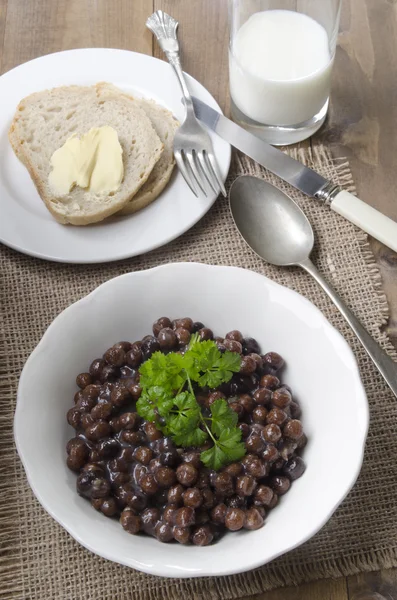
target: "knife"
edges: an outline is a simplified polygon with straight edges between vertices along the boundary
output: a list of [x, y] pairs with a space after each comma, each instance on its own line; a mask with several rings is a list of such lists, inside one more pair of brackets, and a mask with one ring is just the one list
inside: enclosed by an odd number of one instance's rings
[[397, 253], [397, 223], [358, 198], [306, 166], [242, 128], [198, 99], [193, 97], [194, 110], [198, 119], [223, 139], [267, 169], [305, 194], [322, 202], [336, 212], [393, 250]]

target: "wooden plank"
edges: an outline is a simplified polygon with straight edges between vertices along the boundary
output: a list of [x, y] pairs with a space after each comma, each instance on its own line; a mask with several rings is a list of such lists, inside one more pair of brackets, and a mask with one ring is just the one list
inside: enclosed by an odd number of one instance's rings
[[45, 0], [30, 0], [25, 2], [9, 1], [7, 10], [2, 65], [3, 72], [21, 63], [41, 55], [66, 49], [82, 47], [120, 47], [151, 54], [152, 42], [150, 32], [145, 29], [145, 20], [152, 11], [153, 4], [152, 0], [111, 0]]
[[89, 0], [88, 4], [90, 8], [89, 12], [91, 27], [91, 37], [93, 46], [100, 47], [112, 47], [132, 50], [148, 54], [152, 54], [152, 33], [145, 27], [146, 20], [153, 11], [153, 0]]
[[[200, 81], [216, 98], [223, 110], [227, 108], [229, 95], [228, 88], [228, 38], [227, 7], [226, 2], [217, 0], [167, 0], [154, 0], [154, 10], [160, 9], [170, 14], [180, 22], [178, 34], [182, 47], [182, 62], [184, 70]], [[154, 43], [154, 55], [160, 58], [165, 58], [157, 43]]]
[[348, 600], [346, 581], [344, 578], [334, 580], [322, 580], [296, 587], [292, 587], [284, 588], [245, 598], [243, 600]]
[[[397, 3], [389, 0], [351, 0], [345, 3], [342, 14], [340, 43], [335, 64], [330, 118], [325, 128], [315, 136], [314, 143], [321, 142], [330, 147], [336, 156], [348, 156], [359, 196], [364, 200], [397, 221], [397, 204], [395, 196], [396, 182], [395, 160], [397, 153], [397, 138], [394, 125], [397, 121], [397, 63], [395, 59], [397, 32]], [[391, 317], [388, 332], [397, 341], [397, 255], [375, 241], [372, 247], [382, 274], [391, 312]]]
[[347, 587], [349, 596], [349, 600], [397, 600], [397, 568], [390, 570], [384, 570], [372, 573], [366, 573], [347, 578]]
[[6, 22], [7, 6], [7, 0], [0, 0], [0, 74], [2, 71], [2, 67], [4, 47], [5, 27]]

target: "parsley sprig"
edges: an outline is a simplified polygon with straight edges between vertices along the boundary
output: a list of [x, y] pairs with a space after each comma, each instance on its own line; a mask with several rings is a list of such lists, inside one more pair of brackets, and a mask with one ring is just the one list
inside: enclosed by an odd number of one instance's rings
[[201, 341], [196, 333], [191, 339], [188, 349], [183, 355], [175, 352], [164, 354], [156, 351], [140, 368], [140, 383], [142, 393], [137, 403], [137, 413], [145, 419], [154, 423], [166, 435], [170, 436], [177, 446], [185, 447], [211, 445], [201, 452], [201, 460], [205, 466], [217, 470], [228, 463], [238, 460], [245, 455], [245, 447], [241, 440], [241, 431], [237, 426], [238, 416], [230, 407], [225, 399], [217, 399], [209, 409], [202, 408], [196, 398], [194, 387], [213, 389], [229, 381], [235, 373], [240, 370], [241, 358], [239, 354], [227, 351], [222, 355], [214, 341]]

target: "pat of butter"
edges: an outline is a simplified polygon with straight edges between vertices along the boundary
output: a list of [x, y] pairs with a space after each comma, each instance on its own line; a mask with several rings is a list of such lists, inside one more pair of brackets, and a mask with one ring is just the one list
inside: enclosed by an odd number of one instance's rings
[[65, 142], [63, 146], [54, 152], [50, 160], [52, 170], [49, 176], [49, 183], [53, 191], [60, 196], [67, 195], [76, 185], [91, 192], [100, 194], [114, 192], [118, 189], [123, 179], [124, 172], [122, 154], [122, 148], [119, 142], [117, 132], [111, 126], [104, 126], [97, 128], [93, 128], [79, 138], [74, 134]]

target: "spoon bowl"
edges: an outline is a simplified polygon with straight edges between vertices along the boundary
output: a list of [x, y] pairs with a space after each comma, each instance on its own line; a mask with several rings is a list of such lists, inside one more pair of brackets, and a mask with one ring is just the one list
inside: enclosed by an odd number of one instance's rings
[[317, 269], [310, 259], [314, 241], [314, 235], [310, 222], [296, 203], [279, 189], [261, 179], [250, 176], [239, 176], [232, 185], [229, 194], [230, 209], [237, 228], [249, 246], [259, 257], [276, 266], [300, 266], [313, 276], [345, 318], [394, 394], [397, 398], [397, 365], [375, 341]]
[[277, 188], [261, 179], [251, 176], [239, 176], [231, 186], [229, 197], [231, 211], [235, 223], [242, 236], [254, 252], [266, 261], [277, 266], [286, 266], [299, 264], [308, 258], [312, 252], [314, 241], [314, 236], [312, 228], [305, 214], [296, 203]]

